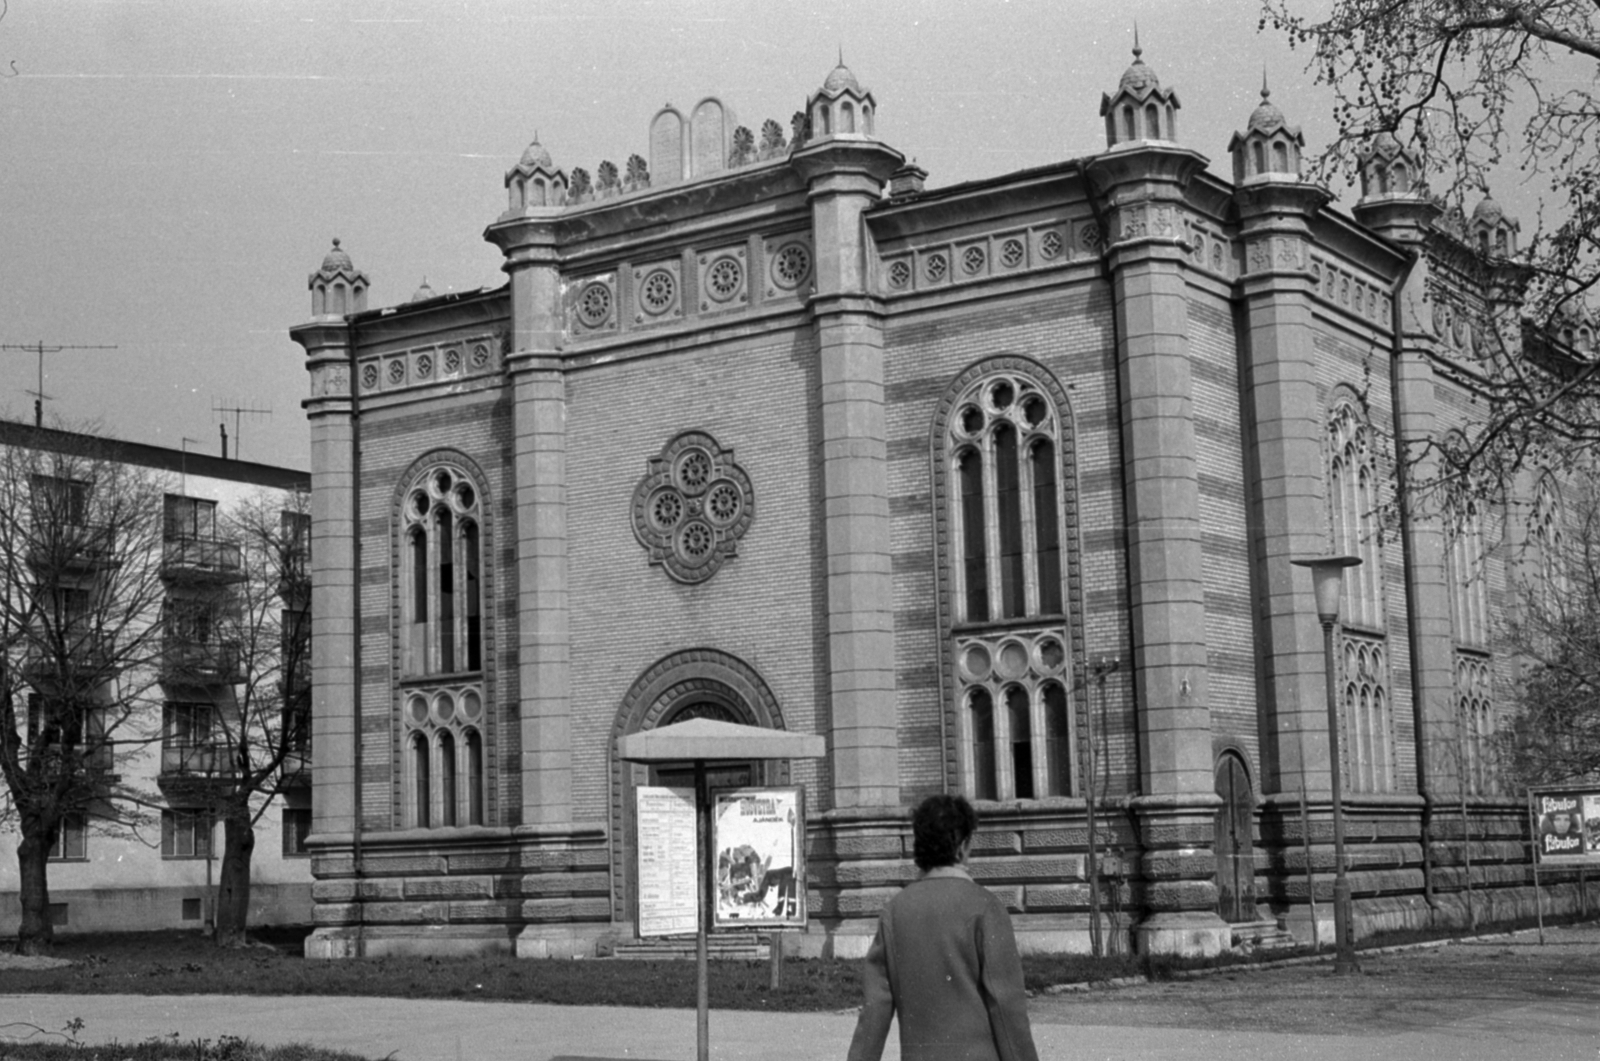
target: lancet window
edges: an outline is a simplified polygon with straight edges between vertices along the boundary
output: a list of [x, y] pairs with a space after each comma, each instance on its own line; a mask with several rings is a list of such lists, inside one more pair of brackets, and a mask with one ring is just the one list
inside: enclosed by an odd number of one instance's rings
[[1344, 772], [1353, 791], [1380, 792], [1392, 790], [1395, 780], [1394, 722], [1388, 668], [1383, 593], [1383, 557], [1379, 506], [1381, 502], [1372, 429], [1357, 402], [1342, 399], [1332, 409], [1328, 431], [1328, 501], [1333, 552], [1358, 557], [1363, 562], [1346, 573], [1341, 606], [1341, 720]]
[[1018, 361], [992, 371], [968, 371], [966, 385], [941, 408], [939, 467], [947, 516], [940, 534], [951, 622], [957, 710], [966, 791], [975, 798], [1004, 800], [1070, 795], [1076, 790], [1067, 607], [1065, 492], [1068, 444], [1061, 405], [1045, 382]]
[[402, 632], [400, 734], [403, 824], [416, 828], [435, 828], [485, 824], [486, 818], [486, 737], [488, 722], [482, 673], [485, 668], [483, 494], [474, 477], [458, 465], [443, 463], [431, 465], [404, 491], [399, 521], [398, 608]]

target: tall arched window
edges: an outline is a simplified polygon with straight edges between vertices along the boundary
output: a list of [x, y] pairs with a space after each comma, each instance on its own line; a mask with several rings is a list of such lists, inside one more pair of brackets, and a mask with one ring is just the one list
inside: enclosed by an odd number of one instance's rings
[[1335, 403], [1329, 421], [1328, 505], [1333, 552], [1360, 557], [1362, 563], [1346, 574], [1341, 608], [1342, 676], [1342, 760], [1352, 791], [1379, 792], [1392, 790], [1395, 780], [1395, 750], [1392, 706], [1388, 683], [1379, 481], [1371, 428], [1361, 407], [1348, 397]]
[[1493, 742], [1495, 723], [1492, 706], [1492, 674], [1489, 660], [1484, 656], [1457, 653], [1455, 686], [1460, 734], [1462, 784], [1467, 792], [1478, 794], [1489, 794], [1497, 788], [1493, 756]]
[[1452, 630], [1458, 644], [1487, 650], [1489, 643], [1487, 568], [1479, 503], [1470, 499], [1451, 506], [1446, 513], [1447, 534], [1446, 577], [1450, 591]]
[[965, 790], [975, 798], [1004, 800], [1069, 795], [1076, 791], [1067, 610], [1068, 592], [1066, 511], [1070, 481], [1063, 456], [1071, 447], [1062, 418], [1065, 397], [1040, 368], [1008, 358], [990, 370], [978, 365], [964, 374], [941, 405], [935, 433], [939, 487], [947, 518], [938, 521], [955, 677], [955, 701]]
[[403, 515], [405, 552], [402, 624], [407, 633], [402, 650], [402, 671], [407, 675], [451, 674], [482, 670], [480, 515], [480, 493], [462, 470], [447, 466], [431, 468], [407, 493]]
[[485, 824], [489, 780], [486, 776], [488, 720], [484, 698], [485, 634], [482, 621], [485, 597], [483, 519], [486, 504], [475, 476], [456, 463], [432, 462], [400, 494], [396, 593], [402, 635], [400, 647], [401, 725], [407, 763], [404, 775], [407, 824], [419, 828]]

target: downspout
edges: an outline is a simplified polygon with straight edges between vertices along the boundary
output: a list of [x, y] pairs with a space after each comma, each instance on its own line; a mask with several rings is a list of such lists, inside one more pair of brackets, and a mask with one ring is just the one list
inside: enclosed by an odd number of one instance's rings
[[[1408, 618], [1416, 614], [1414, 580], [1410, 575], [1413, 545], [1411, 480], [1406, 440], [1402, 438], [1398, 423], [1402, 408], [1398, 375], [1390, 368], [1391, 404], [1397, 423], [1395, 434], [1396, 443], [1397, 501], [1401, 525], [1401, 545], [1406, 554], [1407, 575], [1404, 582]], [[1421, 826], [1422, 865], [1425, 901], [1429, 909], [1430, 921], [1439, 904], [1434, 891], [1434, 865], [1431, 835], [1434, 813], [1434, 799], [1431, 789], [1426, 755], [1418, 753], [1415, 757], [1419, 793], [1423, 799]], [[1413, 697], [1412, 707], [1414, 740], [1420, 745], [1425, 739], [1423, 705], [1418, 691], [1422, 688], [1420, 671], [1422, 658], [1420, 633], [1415, 622], [1407, 621]], [[1391, 327], [1395, 345], [1394, 356], [1399, 357], [1403, 331], [1403, 290], [1419, 259], [1419, 251], [1410, 250], [1408, 263], [1393, 283], [1391, 290]]]
[[351, 533], [352, 555], [352, 611], [351, 656], [353, 664], [352, 701], [353, 731], [353, 791], [352, 854], [355, 885], [356, 927], [355, 946], [356, 958], [365, 957], [364, 914], [362, 903], [363, 851], [362, 842], [362, 781], [363, 759], [362, 718], [362, 626], [361, 443], [360, 383], [357, 368], [357, 326], [350, 319], [347, 345], [351, 402], [351, 467], [352, 489]]
[[[1090, 769], [1085, 786], [1088, 848], [1086, 869], [1090, 879], [1091, 921], [1091, 943], [1099, 943], [1099, 868], [1097, 852], [1097, 812], [1093, 789], [1098, 771], [1093, 745], [1093, 699], [1090, 688], [1091, 667], [1086, 649], [1081, 661], [1085, 715], [1088, 731], [1088, 760]], [[1095, 225], [1101, 236], [1098, 258], [1101, 273], [1107, 286], [1111, 312], [1109, 316], [1113, 362], [1112, 378], [1118, 410], [1122, 403], [1120, 372], [1116, 365], [1120, 343], [1115, 284], [1109, 261], [1109, 250], [1112, 240], [1104, 215], [1094, 195], [1084, 159], [1080, 158], [1075, 163]], [[1133, 599], [1132, 571], [1128, 559], [1129, 553], [1127, 513], [1129, 500], [1126, 475], [1119, 475], [1124, 517], [1122, 523], [1125, 588], [1129, 602]], [[1100, 687], [1102, 717], [1106, 716], [1106, 676], [1116, 665], [1105, 666], [1103, 657], [1094, 669]], [[1128, 653], [1130, 692], [1138, 679], [1130, 644]], [[1081, 521], [1076, 528], [1079, 557], [1083, 556]], [[1131, 745], [1137, 757], [1138, 741], [1134, 740]], [[1136, 776], [1143, 776], [1136, 760], [1135, 767]], [[1122, 454], [1119, 423], [1119, 461]], [[1087, 617], [1079, 616], [1080, 623]]]

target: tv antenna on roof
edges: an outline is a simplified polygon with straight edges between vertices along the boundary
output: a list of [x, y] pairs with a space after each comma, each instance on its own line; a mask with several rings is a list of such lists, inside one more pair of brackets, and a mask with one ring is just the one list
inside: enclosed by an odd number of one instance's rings
[[[272, 412], [270, 408], [265, 409], [254, 406], [232, 406], [213, 401], [213, 412], [217, 414], [233, 414], [235, 421], [234, 443], [235, 459], [239, 459], [242, 446], [241, 417], [246, 415], [271, 417]], [[221, 455], [224, 460], [228, 458], [228, 435], [225, 423], [218, 424], [221, 438]]]
[[100, 345], [46, 344], [41, 340], [31, 344], [0, 344], [0, 349], [36, 351], [38, 359], [37, 390], [24, 391], [34, 397], [35, 427], [42, 427], [42, 405], [44, 401], [54, 399], [43, 392], [43, 366], [44, 354], [72, 350], [112, 350], [118, 348], [113, 345]]

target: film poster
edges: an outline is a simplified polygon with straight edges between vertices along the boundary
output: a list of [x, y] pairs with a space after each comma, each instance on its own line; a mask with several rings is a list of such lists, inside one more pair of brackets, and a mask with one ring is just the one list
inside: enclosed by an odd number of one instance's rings
[[805, 830], [803, 788], [797, 787], [723, 789], [713, 793], [712, 832], [716, 869], [713, 927], [804, 927], [806, 923], [806, 891], [803, 859]]
[[1540, 791], [1532, 793], [1538, 857], [1541, 862], [1552, 864], [1600, 864], [1600, 786], [1590, 789], [1570, 789], [1558, 791]]

